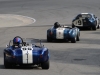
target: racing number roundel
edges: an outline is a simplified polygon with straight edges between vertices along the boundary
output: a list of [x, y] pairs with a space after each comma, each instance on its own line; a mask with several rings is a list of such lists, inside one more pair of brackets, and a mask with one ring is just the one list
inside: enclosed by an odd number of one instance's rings
[[34, 49], [30, 46], [24, 46], [20, 49], [23, 50], [32, 50]]
[[78, 20], [78, 25], [81, 25], [81, 20]]

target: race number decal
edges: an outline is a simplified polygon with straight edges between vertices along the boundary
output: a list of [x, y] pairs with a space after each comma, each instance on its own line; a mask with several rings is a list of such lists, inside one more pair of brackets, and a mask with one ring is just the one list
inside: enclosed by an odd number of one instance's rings
[[30, 46], [23, 46], [22, 45], [21, 50], [32, 50], [34, 49]]
[[33, 63], [33, 57], [32, 52], [33, 48], [30, 46], [22, 46], [21, 51], [22, 49], [22, 56], [23, 64], [26, 64]]
[[79, 19], [74, 21], [74, 25], [79, 26], [83, 26], [83, 23], [81, 18]]
[[83, 19], [78, 19], [77, 22], [76, 26], [77, 25], [78, 26], [82, 26], [83, 25], [82, 20]]
[[81, 25], [82, 24], [81, 20], [78, 20], [78, 25]]

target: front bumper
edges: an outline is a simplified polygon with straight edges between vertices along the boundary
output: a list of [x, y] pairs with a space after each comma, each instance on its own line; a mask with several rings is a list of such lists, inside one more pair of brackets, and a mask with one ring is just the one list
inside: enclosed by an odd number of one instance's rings
[[27, 63], [23, 63], [23, 60], [21, 56], [13, 57], [5, 57], [6, 62], [13, 64], [20, 65], [24, 64], [27, 65], [34, 65], [39, 64], [48, 60], [49, 60], [48, 57], [42, 57], [39, 55], [34, 55], [33, 58], [33, 62], [32, 63], [28, 63], [27, 61]]

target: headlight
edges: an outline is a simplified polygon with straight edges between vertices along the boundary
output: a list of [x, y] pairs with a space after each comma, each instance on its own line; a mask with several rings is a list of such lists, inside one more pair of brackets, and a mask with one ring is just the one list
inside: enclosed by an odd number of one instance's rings
[[93, 20], [90, 20], [90, 22], [93, 22]]
[[94, 22], [94, 19], [90, 19], [90, 22]]
[[52, 35], [52, 32], [50, 32], [50, 35]]
[[6, 57], [12, 57], [10, 54], [6, 53], [6, 55], [5, 53]]

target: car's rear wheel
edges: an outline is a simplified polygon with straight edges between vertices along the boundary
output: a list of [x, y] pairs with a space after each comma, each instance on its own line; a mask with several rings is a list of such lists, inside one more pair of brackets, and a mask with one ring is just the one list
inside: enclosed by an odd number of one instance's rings
[[41, 65], [42, 69], [49, 69], [49, 60], [47, 61], [42, 63]]
[[52, 40], [48, 35], [47, 38], [47, 42], [52, 42]]
[[11, 68], [11, 67], [9, 63], [5, 61], [4, 63], [4, 67], [7, 68]]
[[93, 30], [96, 30], [97, 28], [97, 22], [95, 20], [95, 23], [92, 27]]
[[77, 40], [76, 35], [75, 37], [71, 39], [71, 43], [76, 43], [76, 38]]

